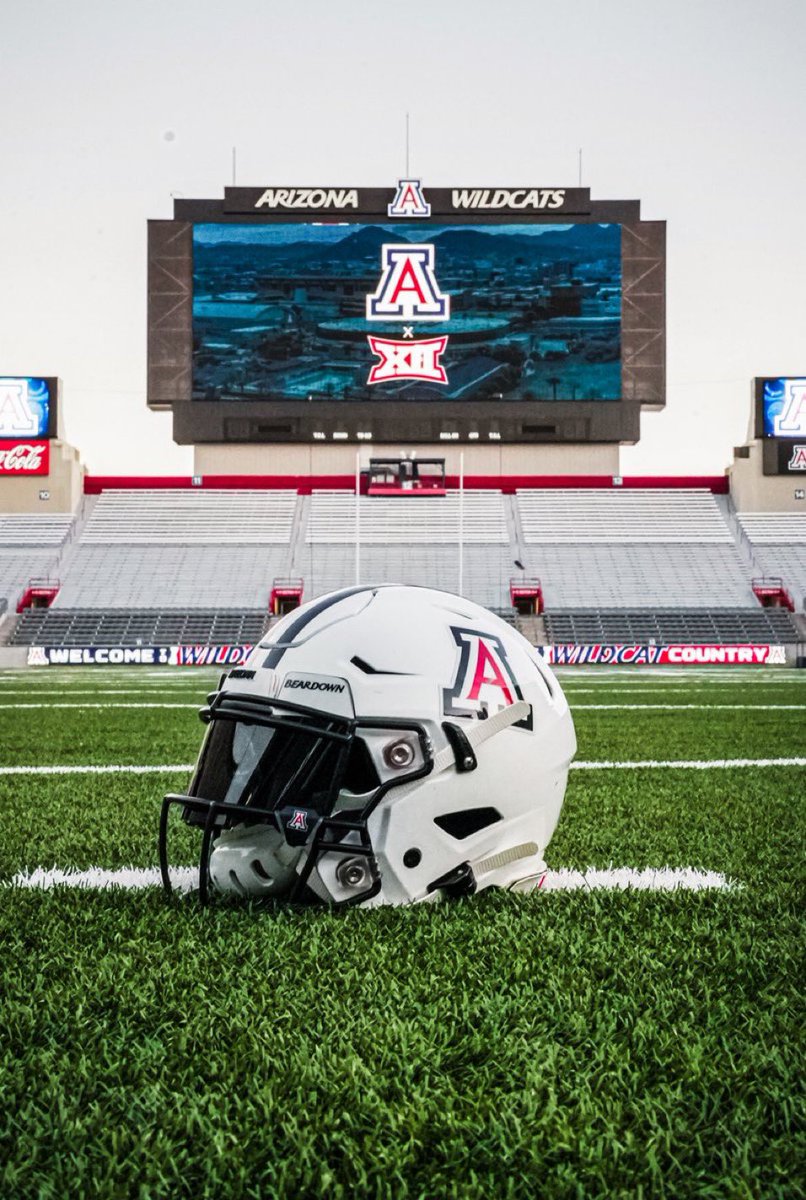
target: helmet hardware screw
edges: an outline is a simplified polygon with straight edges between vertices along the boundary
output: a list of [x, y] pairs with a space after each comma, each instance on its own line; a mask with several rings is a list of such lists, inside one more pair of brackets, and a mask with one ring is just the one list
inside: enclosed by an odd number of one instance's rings
[[401, 770], [411, 765], [415, 758], [415, 751], [411, 742], [407, 739], [400, 739], [385, 745], [383, 752], [384, 761], [388, 767], [397, 770]]
[[367, 880], [367, 870], [364, 862], [360, 859], [353, 858], [342, 861], [336, 869], [336, 876], [339, 883], [344, 887], [355, 888], [362, 886]]

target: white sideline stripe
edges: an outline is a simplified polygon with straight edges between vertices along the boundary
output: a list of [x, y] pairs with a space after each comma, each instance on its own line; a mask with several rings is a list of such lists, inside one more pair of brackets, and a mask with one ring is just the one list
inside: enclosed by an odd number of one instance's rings
[[582, 703], [572, 705], [573, 711], [586, 710], [661, 710], [665, 711], [684, 710], [748, 710], [757, 711], [780, 710], [803, 710], [806, 705], [794, 704], [663, 704], [656, 703], [644, 704], [612, 704]]
[[547, 872], [541, 891], [610, 890], [671, 891], [738, 890], [742, 885], [718, 872], [688, 867], [672, 868], [673, 867], [639, 869], [630, 867], [599, 869], [589, 867], [584, 872], [565, 868]]
[[570, 769], [575, 770], [627, 769], [631, 770], [644, 769], [695, 769], [700, 770], [784, 766], [806, 766], [806, 757], [788, 758], [704, 760], [653, 760], [619, 761], [598, 760], [594, 761], [575, 761], [570, 764]]
[[[787, 758], [703, 760], [657, 760], [613, 761], [609, 760], [575, 761], [570, 764], [570, 770], [636, 769], [696, 769], [700, 770], [784, 766], [806, 766], [806, 757]], [[127, 765], [74, 765], [70, 764], [42, 766], [0, 766], [0, 776], [36, 775], [49, 776], [85, 774], [152, 774], [189, 772], [194, 770], [195, 764], [179, 764]]]
[[[715, 890], [729, 891], [742, 886], [719, 872], [701, 870], [689, 867], [678, 868], [640, 869], [628, 867], [600, 869], [589, 867], [584, 872], [565, 868], [547, 872], [541, 892], [557, 891], [630, 890], [665, 892]], [[30, 872], [19, 873], [12, 878], [11, 886], [47, 890], [57, 886], [85, 889], [104, 890], [112, 889], [135, 890], [160, 886], [161, 878], [158, 868], [124, 868], [112, 871], [93, 867], [83, 871], [37, 868]], [[187, 892], [197, 888], [199, 870], [195, 867], [170, 868], [171, 885], [179, 891]]]
[[0, 767], [0, 775], [61, 775], [84, 774], [88, 775], [99, 774], [151, 774], [188, 772], [194, 770], [194, 764], [136, 765], [76, 765], [64, 764], [66, 765]]
[[178, 709], [199, 708], [199, 703], [138, 702], [64, 703], [30, 703], [0, 704], [0, 709], [70, 709], [74, 710], [95, 709]]
[[192, 695], [197, 690], [204, 691], [208, 689], [193, 689], [189, 687], [183, 688], [176, 684], [160, 688], [155, 687], [145, 688], [104, 688], [96, 689], [86, 688], [82, 689], [63, 687], [57, 690], [52, 690], [33, 687], [26, 689], [7, 689], [0, 687], [0, 698], [11, 696], [37, 696], [42, 697], [54, 695], [60, 697], [82, 695], [152, 695], [167, 692], [176, 693], [180, 695]]
[[[789, 710], [806, 710], [806, 705], [789, 704], [624, 704], [574, 703], [571, 696], [573, 710], [600, 710], [609, 711], [632, 710], [662, 711], [687, 710], [748, 710], [752, 711]], [[30, 703], [0, 703], [0, 710], [61, 709], [81, 710], [100, 709], [198, 709], [201, 701], [181, 703], [177, 702], [139, 702], [90, 702], [70, 703], [56, 702]]]
[[[60, 885], [74, 888], [104, 890], [115, 888], [126, 890], [138, 890], [161, 885], [161, 875], [158, 868], [124, 868], [113, 870], [93, 867], [83, 871], [73, 870], [48, 869], [40, 867], [30, 872], [19, 873], [12, 878], [11, 885], [26, 888], [47, 890]], [[198, 867], [179, 867], [169, 869], [172, 886], [180, 891], [190, 891], [198, 887]]]
[[776, 686], [780, 683], [791, 687], [796, 682], [792, 680], [772, 681], [749, 680], [735, 680], [720, 682], [714, 681], [695, 683], [688, 686], [675, 681], [661, 686], [654, 682], [642, 686], [614, 687], [605, 682], [595, 687], [578, 686], [565, 682], [562, 690], [567, 695], [593, 694], [609, 696], [620, 695], [644, 695], [648, 694], [669, 695], [716, 691], [720, 686], [734, 691], [738, 687], [747, 688], [748, 682], [754, 691]]

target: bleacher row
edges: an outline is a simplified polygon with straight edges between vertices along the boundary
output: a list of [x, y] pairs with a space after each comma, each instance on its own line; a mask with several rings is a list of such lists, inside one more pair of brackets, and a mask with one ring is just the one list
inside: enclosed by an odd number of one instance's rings
[[792, 620], [786, 609], [766, 609], [759, 607], [755, 610], [726, 610], [658, 611], [650, 612], [596, 609], [546, 615], [548, 642], [556, 643], [595, 644], [599, 643], [654, 644], [703, 643], [709, 644], [784, 643], [792, 641]]
[[32, 609], [26, 614], [24, 636], [13, 640], [12, 644], [80, 646], [94, 645], [113, 646], [140, 645], [252, 644], [262, 636], [268, 623], [266, 611], [222, 610], [198, 610], [186, 613], [181, 612], [138, 610], [58, 609]]
[[[522, 490], [512, 497], [493, 490], [450, 492], [444, 497], [362, 497], [357, 513], [354, 495], [343, 491], [319, 491], [305, 497], [289, 491], [186, 490], [115, 490], [87, 499], [79, 518], [0, 514], [0, 595], [12, 610], [31, 576], [58, 580], [60, 591], [51, 609], [26, 612], [11, 638], [15, 643], [120, 644], [186, 641], [238, 642], [260, 634], [274, 577], [303, 577], [307, 599], [356, 581], [355, 538], [360, 537], [360, 581], [417, 583], [457, 591], [498, 612], [510, 608], [509, 579], [532, 575], [541, 578], [550, 640], [590, 641], [635, 640], [797, 640], [797, 630], [787, 612], [765, 613], [751, 589], [753, 576], [781, 576], [800, 611], [806, 591], [806, 514], [740, 514], [734, 527], [725, 504], [705, 489], [602, 490], [592, 489]], [[239, 614], [254, 633], [246, 638]]]

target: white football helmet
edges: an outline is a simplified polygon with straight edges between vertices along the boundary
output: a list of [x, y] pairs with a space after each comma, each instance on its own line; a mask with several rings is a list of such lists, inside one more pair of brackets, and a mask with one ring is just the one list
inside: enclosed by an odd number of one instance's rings
[[568, 705], [555, 678], [534, 647], [496, 615], [459, 596], [419, 587], [384, 585], [347, 588], [303, 605], [274, 626], [244, 665], [228, 672], [200, 715], [209, 725], [187, 795], [165, 796], [160, 827], [160, 857], [164, 886], [170, 891], [167, 844], [170, 807], [180, 805], [187, 824], [203, 827], [199, 886], [202, 903], [212, 890], [246, 897], [335, 904], [402, 904], [464, 894], [494, 886], [526, 892], [541, 884], [546, 868], [543, 856], [559, 817], [576, 740]]

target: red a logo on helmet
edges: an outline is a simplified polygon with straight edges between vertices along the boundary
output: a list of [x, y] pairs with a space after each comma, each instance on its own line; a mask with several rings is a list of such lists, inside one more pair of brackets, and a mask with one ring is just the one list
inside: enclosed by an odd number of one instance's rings
[[303, 810], [295, 809], [286, 826], [289, 829], [307, 831], [307, 813]]
[[[457, 672], [451, 687], [443, 689], [443, 710], [446, 716], [459, 716], [486, 719], [490, 714], [523, 699], [522, 692], [509, 662], [503, 642], [495, 635], [475, 630], [451, 627], [451, 633], [460, 650], [460, 658]], [[516, 725], [532, 729], [531, 711], [529, 717]]]

